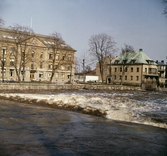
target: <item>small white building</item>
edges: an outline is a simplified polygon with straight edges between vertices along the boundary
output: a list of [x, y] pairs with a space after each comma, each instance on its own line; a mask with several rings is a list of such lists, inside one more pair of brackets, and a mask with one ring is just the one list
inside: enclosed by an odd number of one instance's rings
[[74, 80], [76, 82], [97, 82], [98, 80], [98, 76], [97, 76], [93, 73], [75, 73]]
[[85, 82], [91, 81], [92, 82], [97, 82], [98, 80], [98, 76], [90, 75], [85, 75]]

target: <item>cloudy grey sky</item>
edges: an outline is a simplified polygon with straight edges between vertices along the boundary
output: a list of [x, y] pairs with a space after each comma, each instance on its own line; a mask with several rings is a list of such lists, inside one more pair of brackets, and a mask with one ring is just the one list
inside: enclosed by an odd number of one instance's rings
[[119, 49], [118, 54], [121, 52], [121, 48], [126, 44], [132, 45], [136, 51], [140, 48], [153, 60], [162, 60], [164, 59], [167, 63], [166, 55], [167, 57], [167, 18], [162, 14], [163, 12], [164, 6], [160, 0], [0, 0], [0, 16], [5, 22], [5, 26], [7, 27], [16, 23], [22, 25], [30, 26], [31, 22], [31, 16], [33, 23], [33, 30], [37, 33], [48, 35], [54, 32], [59, 32], [67, 43], [77, 50], [77, 57], [82, 57], [85, 52], [89, 49], [88, 42], [91, 36], [96, 34], [105, 33], [113, 37], [117, 44], [117, 48]]

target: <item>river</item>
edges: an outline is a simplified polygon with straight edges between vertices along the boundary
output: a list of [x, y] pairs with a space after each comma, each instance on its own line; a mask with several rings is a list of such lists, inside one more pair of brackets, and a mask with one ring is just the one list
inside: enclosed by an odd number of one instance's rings
[[[116, 92], [79, 90], [81, 91], [42, 92], [38, 93], [1, 93], [0, 106], [0, 155], [8, 156], [47, 156], [52, 156], [56, 155], [67, 156], [89, 155], [96, 156], [107, 155], [105, 156], [116, 155], [122, 156], [149, 155], [155, 156], [160, 155], [167, 155], [167, 131], [166, 127], [167, 111], [167, 97], [165, 93], [153, 92]], [[96, 116], [79, 113], [77, 111], [90, 114], [95, 112], [100, 116]], [[76, 112], [63, 110], [57, 108], [73, 109]], [[3, 100], [2, 97], [7, 98], [11, 100]]]

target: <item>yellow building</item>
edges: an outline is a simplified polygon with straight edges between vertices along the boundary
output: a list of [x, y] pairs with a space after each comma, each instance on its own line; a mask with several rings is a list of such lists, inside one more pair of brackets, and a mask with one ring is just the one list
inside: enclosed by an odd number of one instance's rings
[[47, 81], [61, 83], [73, 82], [75, 65], [74, 62], [75, 54], [76, 50], [66, 44], [61, 40], [52, 36], [49, 36], [37, 34], [29, 34], [22, 32], [4, 28], [0, 28], [0, 47], [1, 51], [0, 56], [1, 61], [0, 64], [1, 64], [0, 68], [1, 72], [0, 73], [0, 77], [1, 81]]
[[150, 85], [154, 83], [154, 85], [158, 85], [158, 81], [159, 77], [157, 65], [152, 59], [150, 59], [141, 49], [137, 52], [125, 52], [120, 55], [108, 64], [111, 68], [111, 73], [113, 74], [107, 76], [107, 83], [118, 84], [131, 85], [142, 86], [147, 84], [148, 83]]

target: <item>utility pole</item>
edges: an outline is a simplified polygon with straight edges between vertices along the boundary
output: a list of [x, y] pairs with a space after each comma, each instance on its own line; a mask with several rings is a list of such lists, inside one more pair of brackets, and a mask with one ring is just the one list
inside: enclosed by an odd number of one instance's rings
[[86, 80], [85, 75], [85, 59], [83, 59], [83, 64], [82, 62], [83, 66], [83, 80], [85, 83], [85, 78]]
[[83, 64], [82, 62], [83, 68], [83, 72], [85, 72], [85, 59], [83, 59]]

